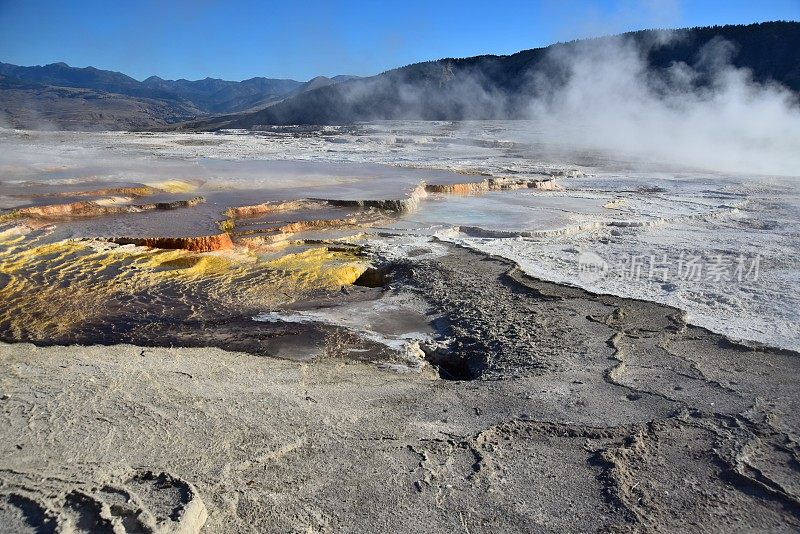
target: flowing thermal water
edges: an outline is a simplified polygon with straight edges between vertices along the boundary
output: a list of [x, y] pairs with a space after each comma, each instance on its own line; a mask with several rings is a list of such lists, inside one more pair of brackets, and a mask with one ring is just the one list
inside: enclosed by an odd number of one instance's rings
[[512, 260], [532, 276], [600, 292], [661, 302], [685, 310], [689, 322], [737, 338], [800, 351], [800, 207], [797, 177], [723, 174], [707, 169], [688, 168], [677, 162], [650, 161], [576, 150], [553, 143], [530, 122], [395, 122], [315, 129], [277, 128], [262, 132], [231, 131], [213, 134], [43, 133], [0, 132], [0, 208], [12, 209], [30, 202], [30, 192], [144, 184], [185, 196], [202, 194], [208, 201], [185, 212], [155, 211], [143, 218], [125, 214], [59, 225], [60, 239], [114, 234], [124, 230], [146, 236], [169, 229], [175, 236], [216, 233], [225, 208], [302, 199], [334, 199], [341, 202], [409, 199], [421, 182], [440, 184], [478, 182], [489, 177], [555, 179], [561, 190], [525, 189], [428, 194], [396, 216], [364, 227], [371, 249], [386, 257], [401, 257], [409, 250], [440, 250], [437, 241], [451, 242]]

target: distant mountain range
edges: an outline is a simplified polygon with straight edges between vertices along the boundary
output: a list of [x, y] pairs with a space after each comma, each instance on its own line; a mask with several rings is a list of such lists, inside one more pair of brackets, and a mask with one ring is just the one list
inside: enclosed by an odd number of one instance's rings
[[[80, 129], [143, 129], [167, 127], [181, 129], [257, 128], [261, 126], [289, 124], [335, 124], [384, 119], [454, 120], [520, 117], [529, 100], [557, 87], [557, 83], [540, 84], [541, 80], [556, 81], [564, 74], [552, 59], [554, 53], [567, 53], [582, 46], [601, 47], [615, 38], [609, 37], [553, 45], [505, 56], [489, 55], [458, 59], [450, 58], [411, 65], [366, 78], [339, 76], [331, 78], [318, 77], [304, 83], [292, 80], [258, 78], [237, 82], [208, 78], [196, 81], [180, 80], [174, 81], [151, 77], [141, 82], [120, 73], [89, 68], [78, 69], [59, 63], [38, 67], [21, 67], [0, 63], [0, 121], [18, 127], [51, 126]], [[800, 94], [800, 22], [772, 22], [749, 25], [725, 26], [664, 31], [646, 30], [623, 35], [641, 50], [649, 69], [667, 69], [679, 63], [697, 66], [696, 84], [704, 84], [704, 70], [714, 68], [700, 60], [704, 45], [720, 37], [733, 44], [731, 65], [749, 69], [757, 82], [775, 81]]]
[[320, 76], [306, 82], [258, 77], [238, 82], [211, 78], [193, 81], [182, 79], [168, 81], [153, 75], [141, 82], [122, 73], [97, 69], [93, 67], [77, 68], [61, 63], [29, 67], [0, 63], [0, 123], [25, 128], [104, 129], [148, 129], [219, 113], [229, 113], [257, 110], [306, 91], [358, 78], [346, 75], [329, 78]]

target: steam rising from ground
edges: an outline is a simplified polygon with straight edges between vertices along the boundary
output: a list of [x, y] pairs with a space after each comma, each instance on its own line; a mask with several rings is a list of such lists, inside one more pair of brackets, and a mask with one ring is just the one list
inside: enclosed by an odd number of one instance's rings
[[665, 69], [649, 68], [646, 58], [647, 50], [663, 45], [666, 39], [679, 38], [679, 34], [662, 34], [648, 47], [643, 47], [624, 37], [593, 40], [554, 47], [546, 60], [548, 68], [537, 71], [534, 81], [539, 97], [532, 101], [529, 112], [558, 143], [578, 149], [597, 149], [617, 155], [626, 155], [720, 171], [794, 175], [800, 174], [800, 109], [795, 95], [782, 85], [755, 83], [749, 70], [734, 67], [730, 60], [737, 51], [730, 42], [715, 38], [702, 48], [694, 64], [676, 63]]
[[[277, 116], [279, 121], [318, 118], [321, 106], [332, 115], [321, 117], [332, 122], [391, 119], [449, 120], [454, 119], [531, 118], [536, 122], [535, 143], [543, 131], [557, 152], [598, 150], [618, 161], [634, 159], [680, 167], [729, 172], [800, 176], [800, 107], [796, 93], [776, 82], [756, 81], [749, 69], [736, 67], [733, 61], [739, 52], [731, 42], [718, 37], [706, 42], [688, 63], [681, 61], [655, 66], [657, 54], [679, 46], [693, 35], [679, 31], [661, 31], [579, 41], [551, 46], [542, 60], [532, 63], [520, 86], [506, 85], [509, 81], [495, 71], [491, 60], [465, 64], [451, 59], [422, 64], [409, 71], [402, 69], [328, 90], [337, 95], [335, 99], [305, 102], [316, 114], [309, 118], [300, 113]], [[284, 112], [297, 112], [290, 105]]]

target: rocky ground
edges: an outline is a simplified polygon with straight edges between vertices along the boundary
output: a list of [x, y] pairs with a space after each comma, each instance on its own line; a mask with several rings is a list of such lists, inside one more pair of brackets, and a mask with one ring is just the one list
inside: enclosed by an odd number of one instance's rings
[[797, 353], [738, 345], [708, 331], [686, 325], [678, 310], [652, 303], [591, 294], [581, 290], [530, 279], [506, 262], [453, 247], [446, 256], [397, 266], [393, 290], [425, 297], [440, 335], [453, 341], [429, 356], [439, 369], [402, 375], [332, 355], [313, 362], [290, 361], [214, 348], [137, 347], [132, 345], [47, 347], [19, 344], [0, 344], [0, 523], [5, 531], [198, 531], [326, 531], [480, 532], [485, 531], [795, 531], [800, 529], [799, 360]]

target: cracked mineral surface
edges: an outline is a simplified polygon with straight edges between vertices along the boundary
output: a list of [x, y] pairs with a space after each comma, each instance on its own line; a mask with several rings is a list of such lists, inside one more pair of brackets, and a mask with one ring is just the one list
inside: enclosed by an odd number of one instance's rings
[[[701, 328], [687, 325], [678, 310], [658, 304], [596, 294], [530, 278], [506, 261], [448, 245], [446, 254], [395, 268], [393, 292], [425, 302], [441, 333], [453, 341], [430, 359], [439, 362], [438, 373], [400, 374], [332, 356], [313, 363], [298, 363], [211, 348], [70, 347], [0, 346], [4, 468], [0, 472], [4, 522], [33, 530], [66, 525], [113, 525], [133, 521], [149, 531], [190, 528], [206, 517], [206, 531], [268, 530], [273, 531], [587, 531], [794, 531], [800, 527], [797, 379], [800, 361], [793, 352], [737, 344]], [[169, 481], [141, 494], [140, 487], [159, 477]], [[170, 483], [189, 489], [170, 494]]]
[[[0, 529], [13, 532], [505, 532], [736, 532], [800, 530], [800, 377], [797, 262], [800, 249], [796, 186], [779, 177], [740, 177], [581, 157], [579, 163], [543, 158], [538, 144], [512, 140], [525, 125], [499, 121], [473, 124], [401, 122], [350, 127], [209, 134], [37, 133], [0, 130], [0, 241]], [[663, 262], [698, 257], [728, 279], [678, 277], [667, 269], [636, 278], [617, 267], [648, 256]], [[735, 253], [748, 263], [736, 281]], [[587, 256], [597, 271], [581, 272]]]

